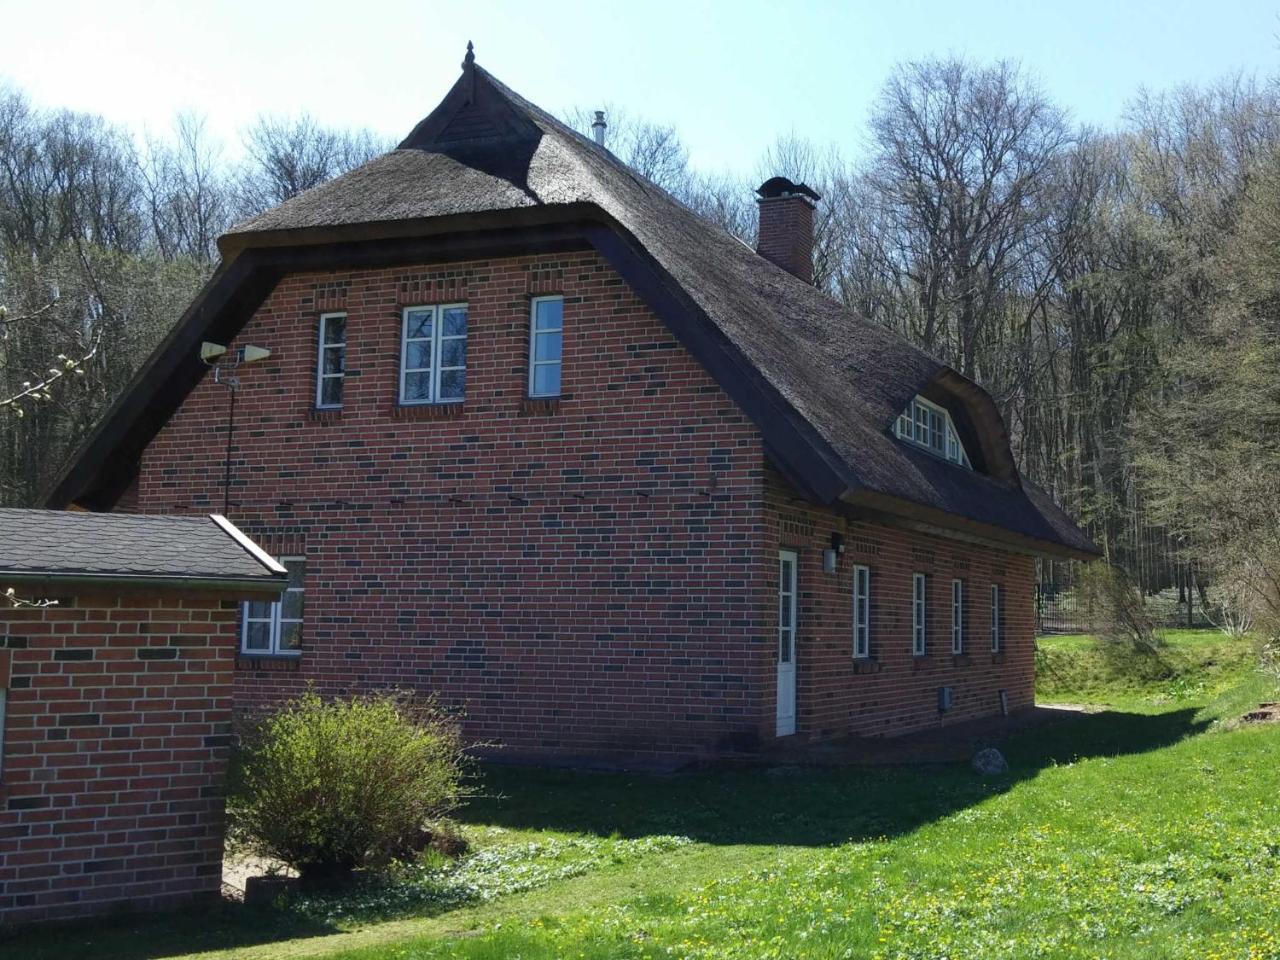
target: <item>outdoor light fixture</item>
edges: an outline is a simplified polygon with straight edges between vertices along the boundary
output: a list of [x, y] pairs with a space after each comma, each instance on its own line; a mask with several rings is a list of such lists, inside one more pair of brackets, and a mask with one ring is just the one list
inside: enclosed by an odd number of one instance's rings
[[844, 551], [844, 544], [843, 535], [837, 532], [832, 532], [830, 542], [831, 546], [823, 551], [823, 568], [825, 573], [834, 574], [837, 570], [838, 558]]

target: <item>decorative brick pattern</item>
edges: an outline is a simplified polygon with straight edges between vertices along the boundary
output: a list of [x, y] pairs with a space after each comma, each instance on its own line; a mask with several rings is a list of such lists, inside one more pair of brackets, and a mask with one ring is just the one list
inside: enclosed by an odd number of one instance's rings
[[[260, 710], [314, 682], [326, 694], [410, 685], [465, 711], [465, 735], [522, 754], [696, 754], [748, 749], [774, 737], [777, 546], [800, 549], [799, 736], [894, 733], [938, 723], [936, 687], [951, 682], [960, 694], [946, 721], [995, 711], [997, 689], [1009, 688], [1012, 707], [1031, 701], [1030, 560], [1007, 557], [1007, 658], [991, 663], [980, 593], [998, 553], [896, 529], [852, 522], [789, 496], [769, 470], [756, 428], [606, 263], [591, 251], [490, 261], [288, 276], [273, 291], [238, 339], [272, 348], [270, 361], [240, 367], [230, 516], [269, 551], [307, 558], [306, 609], [301, 659], [239, 658], [234, 686], [237, 709]], [[207, 377], [147, 449], [134, 502], [145, 512], [202, 511], [221, 505], [227, 393]], [[466, 400], [443, 414], [396, 415], [401, 305], [460, 300], [469, 304]], [[313, 421], [316, 296], [341, 288], [348, 317], [348, 377], [339, 421]], [[530, 297], [548, 291], [565, 296], [563, 395], [553, 402], [526, 400]], [[951, 662], [943, 580], [961, 557], [973, 557], [969, 666]], [[856, 673], [850, 658], [850, 564], [873, 569], [872, 673]], [[911, 658], [908, 599], [915, 557], [931, 557], [930, 657]], [[821, 573], [821, 554], [834, 530], [845, 533], [847, 550], [836, 576]]]
[[100, 913], [117, 907], [154, 908], [217, 895], [220, 888], [224, 820], [223, 797], [231, 706], [235, 600], [215, 593], [130, 591], [119, 594], [83, 592], [52, 607], [0, 610], [0, 644], [9, 672], [0, 808], [0, 925]]

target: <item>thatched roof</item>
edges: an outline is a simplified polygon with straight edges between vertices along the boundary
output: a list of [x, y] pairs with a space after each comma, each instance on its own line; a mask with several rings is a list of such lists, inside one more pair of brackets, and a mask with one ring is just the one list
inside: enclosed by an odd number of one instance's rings
[[[807, 495], [826, 502], [876, 500], [877, 509], [918, 506], [930, 515], [960, 518], [969, 524], [1013, 534], [1030, 549], [1078, 554], [1095, 551], [1088, 538], [1044, 496], [1030, 492], [1017, 473], [1000, 416], [987, 393], [895, 334], [857, 317], [828, 296], [771, 263], [627, 167], [609, 152], [505, 87], [468, 57], [462, 75], [441, 104], [393, 151], [234, 227], [219, 243], [226, 263], [276, 250], [412, 237], [442, 230], [492, 225], [493, 216], [529, 228], [551, 223], [588, 222], [583, 235], [606, 256], [762, 428], [767, 448], [784, 473]], [[971, 472], [912, 449], [891, 435], [893, 420], [916, 393], [924, 393], [950, 407], [978, 472]]]

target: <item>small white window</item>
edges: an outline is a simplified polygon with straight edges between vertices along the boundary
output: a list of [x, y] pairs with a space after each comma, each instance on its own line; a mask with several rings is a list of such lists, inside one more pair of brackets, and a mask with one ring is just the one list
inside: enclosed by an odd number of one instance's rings
[[534, 297], [531, 308], [530, 339], [529, 396], [535, 398], [559, 397], [561, 391], [561, 381], [563, 334], [563, 298], [559, 296]]
[[465, 390], [467, 328], [467, 304], [448, 304], [405, 308], [403, 314], [400, 389], [400, 403], [405, 405], [458, 402], [464, 399]]
[[964, 619], [963, 596], [963, 581], [959, 579], [953, 579], [952, 584], [952, 653], [960, 656], [964, 651]]
[[914, 656], [924, 656], [926, 652], [926, 615], [927, 611], [926, 598], [927, 579], [925, 574], [916, 572], [913, 577], [912, 612], [912, 647]]
[[241, 648], [243, 653], [258, 655], [296, 655], [300, 653], [303, 616], [305, 561], [302, 557], [286, 557], [279, 560], [288, 572], [287, 588], [276, 601], [258, 600], [244, 602], [242, 606]]
[[991, 584], [990, 639], [992, 652], [1000, 652], [1002, 645], [1002, 613], [1001, 590], [999, 584]]
[[346, 326], [347, 316], [343, 313], [328, 313], [320, 315], [318, 331], [318, 356], [316, 406], [322, 409], [342, 407], [345, 370]]
[[853, 566], [853, 657], [858, 658], [869, 658], [870, 620], [870, 572], [867, 566]]

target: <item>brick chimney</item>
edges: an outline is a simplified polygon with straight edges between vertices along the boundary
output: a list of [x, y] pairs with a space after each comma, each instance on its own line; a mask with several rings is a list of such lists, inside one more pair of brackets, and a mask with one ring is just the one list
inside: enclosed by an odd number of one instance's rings
[[813, 283], [812, 261], [813, 247], [813, 212], [820, 196], [807, 185], [794, 183], [785, 177], [778, 176], [770, 179], [757, 188], [759, 211], [757, 252], [807, 283]]

